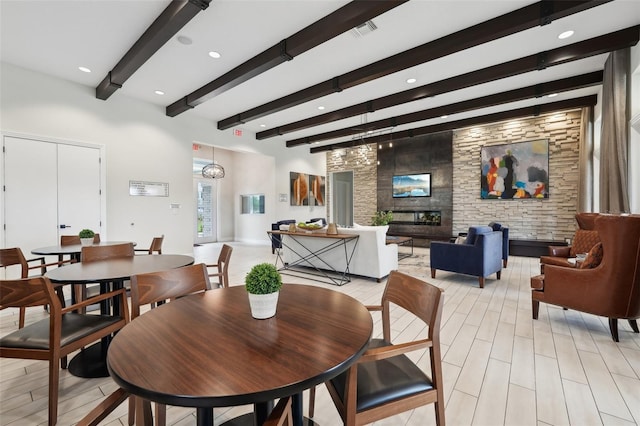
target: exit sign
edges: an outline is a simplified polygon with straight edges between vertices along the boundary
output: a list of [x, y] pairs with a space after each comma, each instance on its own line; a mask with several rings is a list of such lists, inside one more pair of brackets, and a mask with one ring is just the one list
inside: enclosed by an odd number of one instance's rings
[[234, 129], [234, 135], [240, 137], [242, 136], [242, 130], [240, 129]]

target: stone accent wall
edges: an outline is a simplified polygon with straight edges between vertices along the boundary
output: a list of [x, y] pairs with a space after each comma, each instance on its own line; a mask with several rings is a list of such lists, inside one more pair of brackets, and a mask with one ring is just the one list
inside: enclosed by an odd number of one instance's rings
[[[581, 112], [576, 110], [514, 121], [499, 123], [454, 131], [453, 140], [453, 230], [455, 236], [459, 232], [466, 232], [469, 226], [495, 221], [510, 227], [510, 239], [562, 240], [572, 237], [577, 227], [574, 216], [577, 211], [578, 168]], [[480, 200], [480, 154], [481, 146], [528, 141], [542, 138], [549, 139], [549, 199], [503, 200]]]
[[331, 195], [331, 172], [353, 171], [354, 179], [354, 222], [363, 225], [370, 225], [373, 217], [376, 211], [377, 203], [377, 144], [370, 144], [361, 149], [358, 147], [350, 149], [340, 149], [329, 152], [326, 155], [327, 166], [326, 193], [327, 212], [329, 212], [329, 217], [332, 217]]
[[[466, 232], [469, 226], [497, 221], [509, 227], [511, 239], [563, 240], [572, 237], [577, 227], [574, 216], [577, 210], [578, 167], [581, 111], [575, 110], [526, 119], [457, 130], [453, 132], [453, 233]], [[529, 141], [542, 138], [549, 138], [549, 164], [550, 194], [548, 199], [506, 200], [480, 200], [480, 147], [487, 145]], [[370, 224], [377, 205], [377, 146], [373, 143], [367, 153], [368, 164], [364, 161], [356, 162], [356, 155], [348, 153], [344, 164], [346, 150], [327, 152], [326, 156], [328, 177], [332, 172], [352, 170], [354, 174], [354, 221], [360, 224]], [[327, 193], [331, 194], [330, 179], [326, 179]], [[327, 212], [331, 212], [330, 198], [327, 194]]]

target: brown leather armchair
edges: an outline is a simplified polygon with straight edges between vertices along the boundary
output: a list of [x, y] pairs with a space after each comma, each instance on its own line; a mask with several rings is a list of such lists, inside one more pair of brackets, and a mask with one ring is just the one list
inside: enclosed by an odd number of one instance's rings
[[543, 302], [596, 315], [608, 317], [611, 334], [614, 341], [618, 341], [617, 319], [627, 319], [635, 333], [639, 332], [636, 320], [640, 315], [640, 215], [599, 215], [595, 220], [595, 229], [599, 234], [603, 247], [603, 258], [599, 265], [592, 269], [570, 268], [554, 265], [546, 265], [545, 274], [531, 278], [533, 319], [538, 319], [539, 303]]
[[543, 274], [545, 265], [554, 265], [568, 267], [573, 267], [576, 265], [568, 260], [576, 257], [576, 254], [589, 252], [592, 247], [601, 241], [595, 228], [595, 220], [599, 213], [577, 213], [575, 217], [579, 227], [574, 236], [571, 246], [548, 246], [548, 256], [540, 256], [540, 270]]

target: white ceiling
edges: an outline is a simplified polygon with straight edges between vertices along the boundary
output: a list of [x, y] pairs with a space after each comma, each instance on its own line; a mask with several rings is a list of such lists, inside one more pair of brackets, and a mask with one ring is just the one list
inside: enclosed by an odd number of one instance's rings
[[[95, 88], [168, 4], [168, 0], [0, 0], [0, 60], [51, 75]], [[197, 15], [177, 34], [191, 38], [193, 44], [183, 45], [173, 37], [111, 97], [129, 96], [165, 107], [324, 16], [349, 3], [345, 0], [212, 0], [208, 8]], [[532, 3], [520, 0], [498, 1], [487, 0], [461, 1], [412, 0], [373, 19], [379, 29], [361, 38], [347, 32], [186, 112], [216, 122], [280, 97]], [[553, 22], [409, 69], [238, 126], [246, 132], [258, 132], [344, 107], [408, 89], [640, 24], [640, 0], [617, 0]], [[452, 92], [297, 132], [256, 142], [272, 144], [375, 120], [602, 69], [607, 55], [594, 57]], [[598, 87], [592, 87], [563, 93], [554, 98], [533, 99], [396, 127], [400, 130], [597, 93]], [[573, 37], [560, 41], [557, 34], [570, 29], [576, 31]], [[207, 55], [210, 50], [221, 52], [221, 59], [212, 59]], [[78, 71], [79, 65], [91, 68], [90, 74]], [[412, 86], [405, 82], [410, 76], [418, 80]], [[155, 95], [154, 90], [164, 90], [165, 96]], [[318, 111], [320, 104], [327, 109]]]

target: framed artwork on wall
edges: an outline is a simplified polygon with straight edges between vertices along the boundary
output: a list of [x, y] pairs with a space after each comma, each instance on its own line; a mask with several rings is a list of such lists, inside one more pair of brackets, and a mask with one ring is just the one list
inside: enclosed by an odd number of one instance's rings
[[481, 147], [481, 199], [545, 199], [549, 197], [549, 139], [541, 139], [529, 141]]
[[298, 172], [290, 172], [290, 206], [321, 206], [325, 205], [325, 177], [318, 175], [310, 175]]
[[309, 201], [309, 205], [314, 206], [325, 206], [325, 177], [318, 175], [309, 175], [309, 184], [310, 192]]
[[308, 175], [304, 173], [294, 172], [290, 172], [290, 206], [301, 206], [308, 205], [309, 188], [308, 179]]

